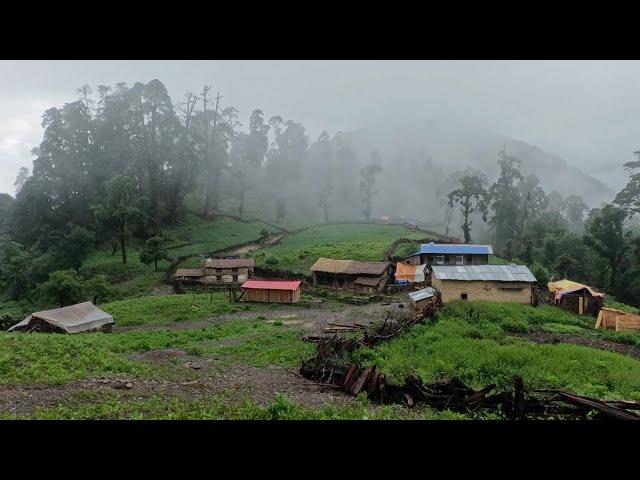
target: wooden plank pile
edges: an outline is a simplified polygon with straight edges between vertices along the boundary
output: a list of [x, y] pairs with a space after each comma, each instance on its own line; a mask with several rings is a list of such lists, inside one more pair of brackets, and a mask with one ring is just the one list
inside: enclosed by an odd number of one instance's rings
[[[407, 375], [403, 385], [388, 384], [385, 376], [375, 365], [363, 367], [351, 361], [352, 353], [363, 345], [371, 346], [400, 334], [414, 324], [427, 321], [435, 321], [435, 313], [440, 306], [440, 299], [436, 297], [414, 316], [398, 321], [390, 321], [388, 314], [382, 325], [375, 328], [360, 325], [350, 329], [335, 329], [332, 337], [307, 337], [316, 344], [316, 354], [302, 364], [300, 371], [301, 375], [321, 385], [338, 389], [354, 396], [366, 391], [369, 400], [381, 403], [400, 403], [412, 407], [417, 404], [426, 404], [438, 410], [450, 410], [465, 413], [495, 413], [505, 419], [538, 419], [545, 418], [576, 419], [597, 418], [611, 420], [640, 420], [635, 411], [640, 411], [640, 403], [621, 401], [604, 401], [557, 390], [548, 389], [527, 391], [521, 378], [515, 377], [513, 389], [494, 393], [496, 385], [488, 385], [476, 391], [457, 378], [446, 379], [426, 385], [416, 374]], [[344, 338], [337, 335], [341, 331], [355, 332], [364, 331], [363, 337]], [[330, 324], [334, 327], [342, 325]]]

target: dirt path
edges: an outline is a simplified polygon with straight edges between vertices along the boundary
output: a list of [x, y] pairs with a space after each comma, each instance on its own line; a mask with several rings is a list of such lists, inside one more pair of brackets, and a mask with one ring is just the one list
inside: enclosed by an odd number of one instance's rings
[[264, 243], [260, 241], [256, 241], [252, 242], [226, 250], [215, 253], [219, 255], [240, 256], [260, 249], [269, 247], [274, 245], [280, 242], [287, 234], [283, 232], [276, 234], [271, 236], [266, 239]]
[[587, 338], [580, 336], [568, 334], [555, 334], [538, 331], [530, 333], [510, 333], [509, 336], [526, 339], [538, 344], [552, 343], [550, 344], [563, 343], [581, 345], [601, 350], [614, 352], [635, 358], [640, 359], [640, 348], [630, 345], [610, 341], [598, 338]]
[[135, 331], [179, 330], [194, 329], [214, 325], [226, 321], [264, 317], [268, 322], [277, 319], [300, 324], [304, 334], [320, 334], [327, 327], [329, 322], [347, 325], [357, 323], [368, 324], [378, 321], [382, 321], [388, 313], [399, 315], [407, 312], [408, 306], [406, 299], [406, 293], [399, 293], [388, 297], [384, 302], [361, 305], [353, 305], [330, 302], [323, 303], [320, 309], [314, 308], [290, 305], [283, 305], [277, 308], [260, 310], [241, 311], [217, 315], [212, 317], [198, 320], [188, 320], [177, 322], [122, 326], [114, 325], [114, 333]]
[[122, 402], [140, 403], [154, 396], [159, 396], [168, 401], [173, 398], [189, 401], [208, 400], [211, 396], [223, 394], [233, 403], [248, 399], [262, 407], [272, 403], [278, 394], [284, 394], [291, 400], [308, 408], [317, 409], [329, 404], [335, 405], [352, 403], [356, 400], [341, 393], [323, 387], [301, 377], [296, 370], [273, 366], [262, 368], [239, 365], [222, 367], [212, 358], [191, 357], [180, 349], [149, 351], [137, 356], [140, 361], [169, 365], [176, 370], [179, 379], [146, 379], [122, 376], [75, 381], [65, 385], [0, 386], [0, 413], [6, 415], [32, 416], [36, 409], [50, 409], [67, 402], [80, 403], [95, 403], [98, 398], [110, 398], [114, 395]]

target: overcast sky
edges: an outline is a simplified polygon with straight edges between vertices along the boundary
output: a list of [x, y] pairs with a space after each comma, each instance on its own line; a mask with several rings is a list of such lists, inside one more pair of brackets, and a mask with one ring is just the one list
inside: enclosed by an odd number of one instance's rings
[[252, 108], [261, 108], [267, 118], [275, 114], [304, 123], [312, 140], [325, 128], [330, 132], [353, 129], [393, 119], [430, 119], [443, 117], [470, 122], [531, 144], [559, 155], [617, 189], [625, 177], [621, 164], [633, 159], [633, 151], [640, 149], [640, 61], [270, 61], [0, 61], [0, 191], [13, 194], [15, 176], [20, 166], [31, 167], [30, 149], [39, 144], [42, 134], [41, 117], [44, 110], [76, 99], [75, 89], [86, 82], [92, 86], [159, 79], [166, 85], [175, 104], [189, 90], [198, 92], [204, 83], [210, 83], [224, 95], [223, 103], [239, 108], [241, 122], [246, 124]]

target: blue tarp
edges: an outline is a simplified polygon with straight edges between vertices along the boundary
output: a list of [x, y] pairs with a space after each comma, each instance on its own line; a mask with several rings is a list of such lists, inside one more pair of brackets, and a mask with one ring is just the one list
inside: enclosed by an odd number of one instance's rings
[[492, 246], [488, 245], [451, 244], [436, 244], [431, 243], [427, 244], [422, 244], [420, 250], [413, 255], [422, 254], [460, 254], [458, 255], [467, 254], [493, 254]]

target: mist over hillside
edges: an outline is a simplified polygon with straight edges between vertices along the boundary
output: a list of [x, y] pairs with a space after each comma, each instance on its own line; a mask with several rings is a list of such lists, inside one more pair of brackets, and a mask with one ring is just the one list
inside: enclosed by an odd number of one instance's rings
[[[355, 150], [360, 158], [367, 158], [372, 148], [378, 149], [383, 159], [383, 181], [380, 185], [380, 202], [384, 203], [389, 215], [407, 215], [423, 218], [433, 217], [430, 213], [438, 209], [436, 190], [444, 188], [448, 176], [469, 167], [486, 174], [490, 182], [497, 177], [499, 170], [497, 162], [498, 152], [502, 149], [521, 160], [520, 169], [525, 176], [535, 174], [547, 193], [557, 190], [564, 197], [572, 194], [581, 196], [589, 207], [597, 207], [603, 202], [611, 201], [615, 193], [601, 181], [572, 165], [562, 158], [535, 145], [499, 134], [475, 125], [445, 120], [414, 122], [409, 125], [381, 125], [359, 129], [349, 137]], [[401, 206], [395, 198], [405, 198]]]

